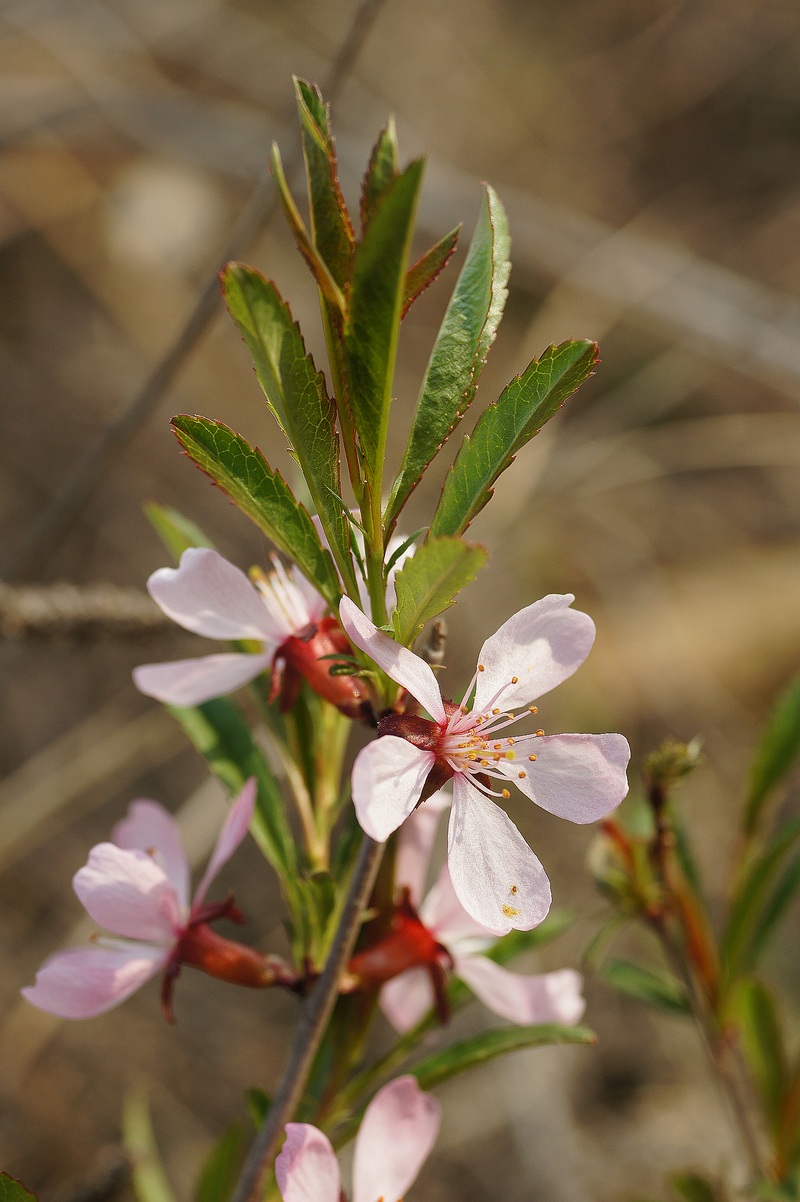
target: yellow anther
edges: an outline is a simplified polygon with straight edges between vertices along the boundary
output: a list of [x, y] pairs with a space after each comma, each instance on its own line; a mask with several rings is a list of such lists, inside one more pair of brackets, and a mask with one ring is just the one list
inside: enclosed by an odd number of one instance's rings
[[510, 794], [509, 790], [505, 789], [503, 789], [501, 794], [504, 799], [506, 799], [510, 798]]
[[529, 707], [529, 712], [533, 714], [537, 714], [538, 712], [538, 707], [534, 705]]
[[476, 753], [474, 752], [470, 752], [467, 758], [471, 761], [476, 761], [478, 757]]
[[535, 754], [530, 754], [528, 757], [529, 761], [533, 762], [536, 761], [537, 757]]
[[503, 745], [502, 742], [498, 742], [493, 745], [494, 746], [494, 750], [498, 751], [501, 750]]
[[518, 679], [519, 679], [517, 676], [513, 676], [511, 680], [511, 684], [515, 684], [518, 683]]
[[545, 732], [543, 729], [540, 729], [535, 732], [535, 736], [539, 737], [544, 736]]
[[520, 770], [518, 773], [518, 778], [522, 779], [525, 778], [527, 774], [525, 770]]
[[495, 708], [491, 711], [493, 715], [497, 715], [501, 712], [499, 708]]
[[480, 664], [478, 666], [478, 671], [481, 672], [485, 671], [485, 669], [484, 665]]

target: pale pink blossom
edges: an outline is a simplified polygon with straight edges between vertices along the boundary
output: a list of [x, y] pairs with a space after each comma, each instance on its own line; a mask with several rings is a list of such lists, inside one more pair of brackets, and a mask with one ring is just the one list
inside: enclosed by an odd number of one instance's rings
[[258, 649], [252, 652], [222, 652], [198, 658], [140, 666], [133, 671], [134, 682], [140, 691], [163, 702], [179, 706], [193, 706], [236, 690], [268, 669], [273, 672], [271, 698], [281, 695], [283, 708], [291, 708], [303, 676], [315, 690], [352, 717], [357, 717], [366, 694], [354, 678], [329, 673], [334, 656], [350, 651], [336, 620], [325, 616], [326, 601], [293, 565], [286, 569], [277, 556], [272, 556], [273, 570], [252, 580], [217, 552], [207, 548], [190, 548], [183, 552], [178, 569], [161, 568], [148, 578], [148, 591], [164, 613], [185, 629], [208, 638], [256, 643]]
[[551, 813], [581, 824], [601, 819], [620, 803], [627, 791], [626, 769], [631, 751], [621, 734], [507, 734], [512, 725], [538, 711], [531, 703], [572, 675], [590, 652], [595, 630], [590, 616], [571, 609], [572, 595], [550, 595], [515, 614], [482, 646], [477, 669], [460, 705], [444, 700], [434, 672], [425, 661], [381, 632], [347, 597], [340, 602], [340, 620], [351, 640], [428, 712], [431, 720], [392, 712], [378, 724], [379, 737], [358, 754], [352, 776], [353, 800], [361, 826], [375, 840], [384, 841], [412, 812], [423, 797], [453, 778], [453, 799], [448, 842], [449, 871], [455, 893], [468, 914], [493, 934], [535, 927], [547, 914], [551, 899], [549, 882], [542, 866], [507, 815], [492, 799], [510, 796], [507, 786], [511, 781], [530, 799]]
[[230, 898], [221, 903], [205, 904], [207, 889], [247, 834], [254, 811], [257, 783], [251, 777], [229, 810], [204, 875], [190, 901], [190, 869], [176, 821], [166, 809], [151, 800], [136, 800], [112, 833], [113, 842], [100, 843], [91, 850], [87, 864], [75, 874], [72, 886], [91, 919], [112, 934], [95, 938], [93, 945], [59, 952], [47, 959], [37, 974], [35, 984], [20, 991], [36, 1007], [64, 1018], [75, 1019], [97, 1016], [127, 999], [134, 991], [161, 971], [165, 972], [162, 999], [168, 1017], [171, 988], [183, 962], [211, 971], [223, 952], [236, 976], [225, 976], [245, 984], [258, 984], [265, 959], [249, 949], [220, 938], [206, 924], [218, 917], [240, 918]]
[[[454, 893], [446, 863], [433, 886], [423, 899], [423, 892], [439, 815], [449, 805], [440, 791], [406, 821], [400, 832], [395, 873], [397, 884], [407, 890], [409, 899], [438, 948], [445, 950], [447, 964], [435, 967], [449, 967], [493, 1013], [521, 1025], [552, 1023], [573, 1025], [580, 1021], [585, 1009], [581, 975], [570, 968], [532, 976], [508, 971], [484, 955], [496, 940], [468, 915]], [[438, 1001], [429, 967], [418, 966], [390, 980], [380, 992], [380, 1006], [396, 1030], [403, 1032], [417, 1024]]]
[[[367, 1108], [356, 1139], [354, 1152], [352, 1202], [401, 1202], [416, 1179], [436, 1140], [440, 1123], [440, 1105], [432, 1096], [423, 1092], [413, 1076], [403, 1076], [389, 1083], [376, 1094]], [[326, 1135], [311, 1124], [289, 1123], [286, 1127], [286, 1139], [275, 1164], [276, 1179], [284, 1202], [339, 1202], [342, 1197], [340, 1169], [334, 1151]]]

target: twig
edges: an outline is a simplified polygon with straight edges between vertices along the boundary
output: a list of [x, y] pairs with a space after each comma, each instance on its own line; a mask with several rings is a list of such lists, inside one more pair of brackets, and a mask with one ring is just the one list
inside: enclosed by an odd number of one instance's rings
[[296, 1029], [287, 1064], [265, 1121], [254, 1140], [230, 1202], [257, 1202], [267, 1172], [275, 1156], [285, 1123], [290, 1120], [300, 1099], [339, 992], [339, 982], [342, 971], [351, 955], [378, 869], [384, 845], [375, 842], [365, 835], [362, 842], [341, 920], [324, 969], [306, 1002]]
[[22, 586], [0, 585], [0, 639], [65, 639], [82, 642], [111, 637], [124, 638], [148, 636], [170, 627], [172, 623], [144, 593], [135, 588], [122, 588], [107, 583], [86, 586], [59, 583], [46, 586]]
[[[0, 561], [0, 579], [18, 579], [35, 574], [72, 528], [117, 455], [154, 412], [185, 361], [205, 331], [216, 311], [219, 299], [218, 273], [216, 269], [202, 288], [193, 308], [175, 340], [126, 409], [106, 427], [95, 444], [79, 462], [19, 545]], [[270, 175], [266, 169], [258, 180], [221, 256], [219, 267], [242, 254], [258, 232], [270, 222], [280, 205]], [[363, 0], [354, 15], [342, 44], [322, 85], [325, 97], [333, 102], [340, 93], [385, 0]], [[295, 151], [287, 160], [287, 175], [291, 177], [299, 166], [299, 151]]]

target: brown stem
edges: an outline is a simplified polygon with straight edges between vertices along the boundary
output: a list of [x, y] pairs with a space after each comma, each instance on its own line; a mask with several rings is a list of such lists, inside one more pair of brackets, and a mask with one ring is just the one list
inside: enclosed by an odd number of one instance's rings
[[324, 969], [305, 1003], [291, 1046], [288, 1061], [266, 1120], [254, 1140], [230, 1202], [257, 1202], [267, 1173], [275, 1157], [285, 1123], [290, 1121], [304, 1090], [313, 1062], [338, 995], [340, 975], [351, 955], [380, 862], [383, 846], [364, 835], [341, 920]]

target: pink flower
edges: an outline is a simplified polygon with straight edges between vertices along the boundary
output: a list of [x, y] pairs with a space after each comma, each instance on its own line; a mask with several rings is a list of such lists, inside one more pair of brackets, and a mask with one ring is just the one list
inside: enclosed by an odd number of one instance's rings
[[[408, 819], [402, 828], [398, 847], [396, 877], [398, 884], [406, 888], [411, 902], [419, 911], [419, 917], [435, 944], [444, 950], [451, 969], [491, 1011], [520, 1025], [547, 1023], [576, 1024], [585, 1012], [585, 1002], [581, 995], [582, 979], [577, 972], [567, 969], [536, 975], [526, 975], [510, 972], [482, 954], [496, 941], [464, 911], [454, 892], [447, 866], [443, 866], [436, 882], [422, 902], [421, 898], [439, 815], [447, 806], [442, 793], [438, 793]], [[404, 1032], [420, 1021], [437, 1001], [435, 984], [430, 967], [419, 966], [397, 976], [383, 987], [380, 997], [381, 1009], [397, 1031]]]
[[550, 906], [550, 887], [544, 869], [503, 810], [491, 798], [510, 796], [508, 788], [491, 789], [492, 778], [504, 786], [512, 780], [525, 795], [547, 811], [581, 824], [602, 818], [620, 803], [627, 791], [626, 768], [631, 751], [621, 734], [507, 735], [508, 727], [538, 710], [529, 704], [569, 677], [586, 658], [594, 638], [594, 626], [588, 615], [571, 609], [572, 595], [550, 595], [517, 613], [483, 644], [476, 671], [460, 705], [443, 700], [434, 672], [425, 661], [378, 630], [347, 597], [340, 604], [340, 618], [349, 638], [431, 715], [430, 719], [392, 712], [379, 722], [378, 737], [358, 754], [353, 770], [352, 795], [359, 821], [370, 837], [383, 842], [412, 812], [421, 800], [453, 778], [453, 805], [449, 825], [448, 860], [453, 889], [467, 913], [494, 935], [534, 927], [544, 919]]
[[176, 822], [166, 809], [151, 800], [139, 800], [131, 804], [127, 817], [114, 828], [113, 840], [93, 847], [86, 865], [75, 874], [73, 888], [90, 917], [116, 938], [100, 937], [89, 947], [69, 949], [49, 957], [37, 974], [35, 984], [20, 991], [34, 1006], [64, 1018], [76, 1019], [97, 1016], [123, 1001], [148, 980], [164, 970], [162, 1001], [166, 1016], [171, 1018], [171, 989], [183, 963], [192, 964], [216, 976], [250, 986], [272, 983], [269, 959], [244, 946], [221, 938], [206, 924], [219, 917], [242, 920], [230, 897], [222, 903], [205, 904], [207, 889], [247, 834], [255, 806], [256, 781], [249, 779], [227, 815], [206, 870], [190, 904], [189, 897], [190, 870]]
[[255, 642], [262, 649], [254, 652], [226, 652], [195, 659], [140, 666], [133, 671], [134, 681], [140, 691], [163, 702], [180, 706], [193, 706], [233, 691], [268, 669], [273, 670], [272, 697], [281, 696], [283, 709], [291, 708], [303, 676], [315, 690], [350, 716], [358, 718], [366, 693], [354, 677], [331, 675], [332, 656], [351, 653], [335, 618], [325, 617], [326, 602], [294, 566], [288, 569], [273, 555], [273, 572], [260, 575], [254, 585], [247, 576], [213, 549], [191, 548], [183, 552], [178, 569], [161, 568], [148, 578], [148, 591], [165, 614], [186, 629], [209, 638]]
[[[355, 1141], [352, 1202], [402, 1202], [407, 1190], [414, 1182], [436, 1139], [440, 1123], [440, 1105], [432, 1096], [421, 1091], [414, 1076], [403, 1076], [389, 1083], [376, 1094], [367, 1108]], [[302, 1123], [289, 1123], [286, 1127], [287, 1138], [275, 1163], [276, 1178], [284, 1202], [338, 1202], [343, 1199], [338, 1162], [328, 1138], [313, 1125]]]

